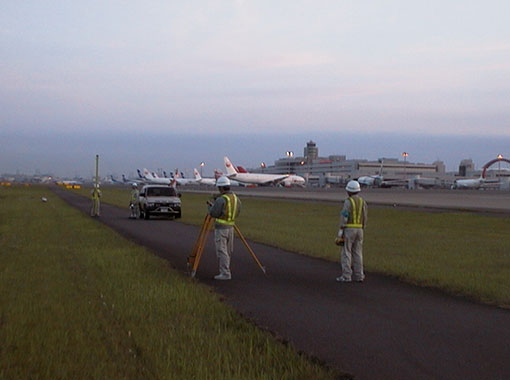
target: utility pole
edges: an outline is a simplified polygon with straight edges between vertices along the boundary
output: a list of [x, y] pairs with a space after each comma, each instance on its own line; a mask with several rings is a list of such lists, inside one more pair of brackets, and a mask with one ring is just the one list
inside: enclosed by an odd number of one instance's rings
[[96, 168], [94, 182], [94, 186], [92, 192], [92, 199], [91, 216], [96, 217], [96, 216], [100, 216], [100, 201], [101, 193], [99, 187], [99, 155], [96, 154]]
[[96, 154], [96, 161], [95, 178], [94, 183], [96, 188], [98, 187], [99, 183], [99, 155]]

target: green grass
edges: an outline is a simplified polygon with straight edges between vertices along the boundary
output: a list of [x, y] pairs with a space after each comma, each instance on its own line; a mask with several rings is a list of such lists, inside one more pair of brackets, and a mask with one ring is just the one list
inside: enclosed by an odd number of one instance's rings
[[[206, 287], [173, 271], [167, 262], [156, 257], [146, 250], [129, 242], [101, 224], [67, 205], [44, 187], [0, 189], [0, 348], [0, 379], [68, 379], [87, 378], [122, 379], [330, 379], [339, 375], [300, 356], [290, 347], [277, 342], [269, 335], [244, 320]], [[49, 199], [47, 203], [40, 202], [43, 195]]]
[[[495, 304], [506, 308], [510, 307], [510, 232], [510, 218], [484, 216], [475, 214], [450, 212], [438, 213], [380, 208], [369, 208], [368, 226], [365, 234], [364, 253], [365, 267], [367, 271], [387, 274], [417, 285], [438, 288], [452, 294], [467, 296], [484, 303]], [[333, 243], [337, 230], [341, 205], [336, 205], [317, 202], [299, 202], [258, 199], [246, 197], [242, 199], [243, 208], [238, 224], [244, 235], [252, 240], [300, 253], [339, 262], [339, 250]], [[206, 211], [207, 195], [186, 193], [182, 196], [183, 208], [182, 223], [201, 224]], [[129, 203], [128, 190], [104, 188], [105, 201], [124, 207]]]

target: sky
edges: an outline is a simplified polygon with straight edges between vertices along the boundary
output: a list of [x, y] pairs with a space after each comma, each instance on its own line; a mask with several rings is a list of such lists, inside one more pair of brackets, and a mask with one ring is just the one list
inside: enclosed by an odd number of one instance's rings
[[89, 175], [94, 167], [94, 154], [100, 154], [103, 173], [127, 173], [141, 167], [190, 170], [204, 160], [204, 174], [222, 165], [223, 156], [228, 155], [235, 162], [251, 168], [263, 161], [271, 163], [289, 150], [300, 154], [309, 139], [318, 143], [320, 155], [345, 154], [350, 158], [399, 157], [402, 151], [409, 152], [408, 161], [429, 163], [441, 158], [450, 170], [456, 169], [461, 159], [472, 158], [478, 168], [498, 154], [510, 157], [510, 3], [506, 1], [375, 1], [251, 1], [245, 0], [219, 1], [95, 1], [77, 2], [44, 0], [0, 1], [0, 172], [51, 172], [61, 176]]

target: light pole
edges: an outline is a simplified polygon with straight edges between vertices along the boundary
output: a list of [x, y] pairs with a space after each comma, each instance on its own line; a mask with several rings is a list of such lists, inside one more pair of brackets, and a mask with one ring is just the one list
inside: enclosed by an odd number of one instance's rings
[[[287, 162], [287, 173], [291, 174], [291, 163], [289, 159]], [[287, 158], [293, 158], [294, 154], [294, 152], [292, 151], [287, 151], [286, 154]]]
[[407, 163], [407, 158], [409, 154], [408, 152], [404, 152], [401, 154], [404, 158], [404, 180], [407, 176], [407, 168], [406, 161]]
[[501, 163], [502, 158], [503, 160], [503, 156], [502, 154], [498, 154], [497, 159], [499, 160], [498, 163], [498, 175], [501, 179], [501, 168], [500, 170]]
[[201, 162], [200, 165], [200, 174], [202, 178], [203, 176], [203, 167], [205, 166], [205, 162]]

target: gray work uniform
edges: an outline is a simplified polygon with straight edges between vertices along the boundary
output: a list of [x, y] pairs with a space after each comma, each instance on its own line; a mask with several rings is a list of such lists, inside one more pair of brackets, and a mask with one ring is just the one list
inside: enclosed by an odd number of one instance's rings
[[224, 220], [229, 220], [234, 223], [235, 218], [239, 215], [241, 207], [241, 203], [238, 197], [229, 191], [224, 194], [232, 198], [232, 196], [236, 198], [236, 204], [230, 219], [226, 214], [227, 210], [227, 200], [222, 196], [218, 196], [213, 204], [209, 209], [209, 214], [214, 218], [216, 218], [215, 227], [215, 240], [216, 252], [219, 262], [219, 274], [231, 277], [230, 264], [234, 246], [234, 224], [226, 224], [220, 222]]
[[133, 218], [137, 218], [138, 216], [138, 202], [139, 190], [137, 189], [133, 189], [131, 193], [130, 207], [131, 213], [130, 217]]
[[100, 205], [101, 191], [98, 189], [94, 189], [91, 191], [92, 199], [91, 216], [100, 216]]
[[[342, 277], [347, 280], [363, 281], [364, 277], [363, 262], [363, 252], [362, 254], [363, 245], [364, 229], [366, 225], [368, 212], [366, 202], [356, 194], [345, 200], [343, 208], [340, 217], [340, 228], [338, 236], [341, 236], [343, 228], [344, 245], [341, 251], [341, 255]], [[353, 201], [356, 208], [357, 209], [353, 209]]]

